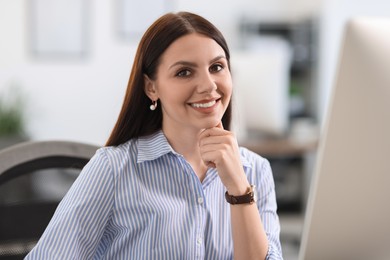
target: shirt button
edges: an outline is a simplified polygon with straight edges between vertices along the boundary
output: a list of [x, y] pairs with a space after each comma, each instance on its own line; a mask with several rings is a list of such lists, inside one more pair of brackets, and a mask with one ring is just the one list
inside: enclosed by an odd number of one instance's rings
[[198, 204], [202, 204], [204, 200], [203, 199], [202, 197], [199, 197], [197, 201], [198, 201]]
[[197, 242], [199, 245], [202, 244], [202, 238], [199, 237], [197, 240]]

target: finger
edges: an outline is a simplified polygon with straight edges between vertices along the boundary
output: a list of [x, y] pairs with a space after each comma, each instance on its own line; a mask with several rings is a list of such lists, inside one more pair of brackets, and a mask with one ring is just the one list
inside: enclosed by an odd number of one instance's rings
[[209, 161], [205, 163], [207, 164], [206, 165], [211, 168], [216, 168], [216, 164], [210, 161]]
[[221, 121], [219, 121], [219, 122], [216, 126], [211, 128], [207, 128], [202, 131], [200, 135], [200, 137], [215, 135], [216, 135], [219, 133], [217, 132], [212, 131], [215, 129], [224, 130], [223, 126]]
[[228, 145], [224, 144], [225, 143], [211, 142], [206, 142], [208, 143], [202, 142], [199, 146], [199, 151], [203, 154], [210, 152], [222, 151], [226, 149]]
[[217, 154], [216, 156], [215, 151], [205, 151], [201, 153], [201, 157], [203, 161], [208, 167], [212, 167], [216, 168], [216, 162]]
[[232, 142], [228, 137], [227, 135], [219, 135], [217, 136], [211, 136], [203, 138], [202, 137], [199, 141], [199, 146], [214, 145], [231, 144]]
[[227, 133], [227, 131], [222, 128], [216, 127], [212, 127], [214, 128], [211, 128], [203, 130], [199, 136], [200, 139], [207, 137], [213, 136], [217, 136], [226, 135]]

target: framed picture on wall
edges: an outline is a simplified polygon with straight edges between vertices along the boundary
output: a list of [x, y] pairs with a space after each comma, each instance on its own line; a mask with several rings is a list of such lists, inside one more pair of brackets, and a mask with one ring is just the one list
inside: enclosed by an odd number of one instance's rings
[[29, 0], [28, 3], [29, 18], [30, 48], [34, 57], [45, 58], [81, 58], [87, 55], [87, 45], [88, 27], [87, 29], [88, 13], [87, 0]]
[[123, 38], [132, 40], [133, 39], [138, 39], [142, 36], [145, 31], [157, 18], [173, 9], [173, 5], [172, 0], [141, 0], [143, 1], [135, 0], [117, 0], [118, 25], [119, 31], [119, 35]]

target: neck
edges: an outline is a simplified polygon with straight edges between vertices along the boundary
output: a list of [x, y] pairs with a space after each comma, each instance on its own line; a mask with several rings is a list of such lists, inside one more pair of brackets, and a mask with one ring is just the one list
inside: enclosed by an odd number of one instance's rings
[[180, 131], [175, 131], [171, 132], [167, 129], [163, 130], [164, 134], [172, 147], [176, 152], [184, 156], [184, 157], [190, 164], [197, 175], [202, 182], [204, 178], [207, 170], [206, 165], [201, 158], [199, 148], [199, 135], [201, 132], [201, 130], [195, 131], [197, 130], [191, 131], [192, 130]]
[[172, 147], [176, 152], [184, 156], [192, 157], [195, 155], [199, 155], [200, 157], [199, 148], [199, 135], [202, 131], [193, 131], [189, 130], [177, 131], [170, 131], [167, 129], [163, 129], [164, 134]]

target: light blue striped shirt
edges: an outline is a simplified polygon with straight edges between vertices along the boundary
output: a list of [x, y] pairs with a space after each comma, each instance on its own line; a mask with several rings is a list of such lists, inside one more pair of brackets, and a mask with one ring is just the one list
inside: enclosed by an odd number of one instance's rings
[[[50, 223], [38, 243], [25, 259], [169, 259], [233, 259], [233, 245], [230, 218], [230, 205], [225, 201], [224, 194], [226, 190], [214, 168], [209, 168], [203, 183], [199, 180], [189, 163], [169, 145], [163, 133], [160, 131], [150, 136], [131, 140], [117, 147], [107, 147], [99, 149], [83, 170], [58, 207]], [[279, 237], [280, 227], [278, 218], [273, 177], [268, 161], [256, 154], [244, 148], [240, 148], [243, 166], [249, 182], [255, 185], [258, 198], [257, 204], [269, 242], [269, 250], [267, 259], [282, 259]]]

